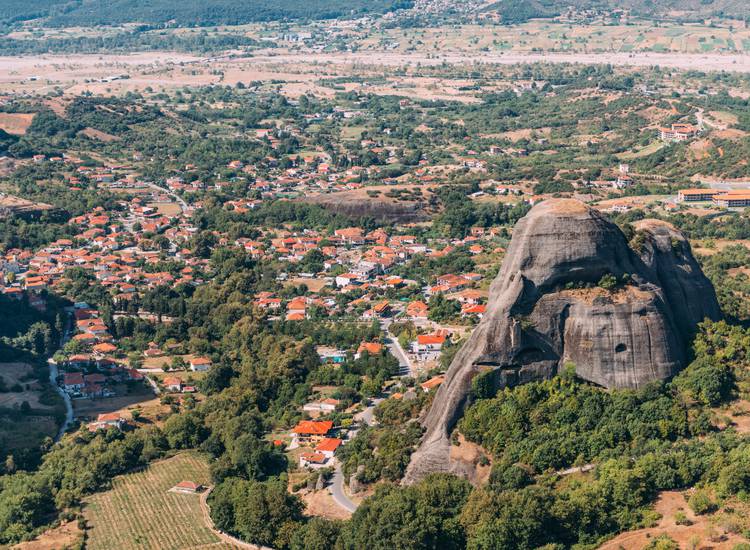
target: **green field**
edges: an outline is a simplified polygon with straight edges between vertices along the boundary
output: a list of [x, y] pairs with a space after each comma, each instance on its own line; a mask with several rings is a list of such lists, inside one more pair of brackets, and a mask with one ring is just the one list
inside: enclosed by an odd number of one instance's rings
[[218, 548], [221, 541], [205, 524], [198, 495], [169, 492], [170, 488], [184, 480], [207, 484], [211, 481], [207, 462], [200, 454], [183, 453], [168, 459], [157, 462], [141, 472], [119, 476], [114, 480], [112, 489], [92, 496], [86, 500], [84, 512], [89, 528], [87, 546], [91, 550], [128, 550], [136, 548], [143, 549], [178, 550], [216, 544], [213, 548]]

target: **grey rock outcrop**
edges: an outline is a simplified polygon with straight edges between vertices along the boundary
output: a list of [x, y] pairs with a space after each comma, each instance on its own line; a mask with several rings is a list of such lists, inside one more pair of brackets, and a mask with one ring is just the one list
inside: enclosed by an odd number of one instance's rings
[[352, 494], [356, 494], [360, 492], [363, 488], [363, 484], [360, 480], [360, 476], [364, 473], [365, 469], [364, 465], [359, 465], [354, 473], [351, 474], [349, 482], [349, 489]]
[[[453, 470], [449, 460], [450, 434], [471, 395], [473, 378], [487, 372], [497, 389], [553, 376], [563, 364], [574, 364], [577, 376], [608, 388], [639, 388], [652, 381], [668, 378], [684, 366], [686, 346], [698, 323], [707, 318], [717, 320], [721, 316], [714, 289], [699, 267], [684, 236], [667, 223], [653, 220], [640, 221], [632, 249], [621, 230], [597, 211], [572, 199], [555, 199], [540, 203], [518, 222], [500, 272], [491, 285], [489, 305], [482, 320], [453, 361], [431, 407], [422, 422], [426, 430], [421, 445], [413, 455], [404, 482], [411, 483], [431, 472]], [[595, 286], [606, 274], [628, 282], [611, 291]]]

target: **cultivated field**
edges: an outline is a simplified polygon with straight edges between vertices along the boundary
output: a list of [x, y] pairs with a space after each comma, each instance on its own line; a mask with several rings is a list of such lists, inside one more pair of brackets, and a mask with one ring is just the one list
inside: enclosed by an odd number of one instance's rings
[[207, 461], [199, 455], [191, 453], [184, 453], [156, 463], [141, 472], [115, 477], [112, 490], [94, 495], [86, 500], [84, 512], [89, 528], [87, 546], [91, 550], [125, 550], [140, 549], [179, 550], [204, 547], [208, 545], [212, 548], [228, 548], [232, 546], [219, 546], [220, 540], [207, 525], [198, 495], [169, 492], [170, 488], [184, 480], [205, 484], [209, 484], [210, 478]]

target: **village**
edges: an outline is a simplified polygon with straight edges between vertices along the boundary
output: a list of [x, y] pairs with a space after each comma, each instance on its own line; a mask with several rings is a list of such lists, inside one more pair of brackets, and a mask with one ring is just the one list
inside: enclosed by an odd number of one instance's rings
[[[701, 267], [727, 298], [734, 319], [745, 316], [746, 252], [750, 242], [743, 225], [750, 202], [750, 186], [736, 152], [746, 134], [741, 96], [713, 94], [714, 88], [743, 85], [727, 74], [720, 84], [666, 70], [573, 65], [515, 66], [442, 63], [442, 57], [406, 66], [359, 65], [345, 68], [329, 62], [330, 50], [367, 25], [365, 19], [299, 26], [285, 23], [265, 28], [263, 41], [277, 40], [280, 49], [253, 57], [177, 57], [163, 62], [131, 66], [129, 57], [91, 67], [55, 66], [60, 79], [13, 74], [0, 98], [0, 147], [0, 225], [5, 235], [0, 252], [0, 302], [25, 314], [19, 330], [1, 336], [7, 357], [0, 383], [7, 418], [39, 426], [24, 451], [8, 450], [3, 472], [8, 476], [62, 466], [74, 456], [79, 471], [94, 471], [96, 482], [76, 473], [74, 498], [55, 486], [50, 495], [71, 520], [60, 524], [105, 550], [127, 517], [123, 549], [142, 532], [151, 547], [306, 547], [299, 533], [310, 526], [353, 525], [392, 495], [412, 495], [401, 483], [425, 433], [424, 417], [459, 381], [449, 369], [484, 347], [465, 344], [502, 316], [495, 301], [503, 260], [517, 253], [518, 231], [533, 208], [549, 200], [574, 199], [640, 254], [640, 220], [653, 217], [684, 232]], [[612, 398], [622, 395], [575, 378], [568, 363], [539, 383], [496, 391], [494, 373], [517, 365], [480, 362], [462, 418], [450, 429], [450, 460], [466, 475], [473, 498], [486, 488], [518, 492], [553, 479], [558, 488], [598, 484], [596, 464], [642, 444], [627, 433], [597, 454], [588, 440], [570, 447], [565, 415], [577, 415], [595, 399], [605, 412], [616, 406], [650, 426], [651, 395], [632, 407]], [[628, 274], [615, 275], [569, 279], [557, 290], [569, 297], [619, 306], [633, 288]], [[452, 34], [379, 28], [377, 47], [391, 55]], [[607, 25], [629, 14], [568, 11], [554, 25], [586, 21]], [[692, 430], [669, 416], [670, 434], [649, 435], [644, 445], [673, 444]], [[249, 527], [240, 519], [263, 513], [265, 504], [284, 511]], [[695, 415], [699, 438], [723, 421]], [[677, 407], [674, 387], [665, 385], [658, 398]], [[533, 320], [519, 316], [519, 326], [528, 336], [538, 329]], [[741, 406], [723, 413], [744, 426]], [[586, 420], [603, 424], [611, 418], [594, 410]], [[6, 92], [11, 85], [41, 91], [45, 94]], [[63, 78], [72, 78], [76, 92], [62, 91]], [[176, 518], [169, 533], [160, 524], [163, 517]], [[496, 25], [491, 12], [475, 21]], [[697, 408], [702, 396], [693, 396], [685, 407]], [[257, 78], [248, 67], [269, 69]], [[546, 407], [523, 409], [533, 400]], [[362, 44], [363, 58], [374, 44]]]

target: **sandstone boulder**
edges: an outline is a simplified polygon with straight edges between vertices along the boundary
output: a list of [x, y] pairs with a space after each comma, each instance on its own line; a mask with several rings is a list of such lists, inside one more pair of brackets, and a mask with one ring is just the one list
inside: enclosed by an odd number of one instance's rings
[[[572, 199], [552, 199], [535, 206], [514, 228], [512, 240], [498, 275], [492, 284], [486, 315], [454, 359], [423, 423], [426, 431], [419, 449], [414, 453], [404, 481], [409, 484], [434, 471], [451, 471], [449, 435], [471, 396], [472, 380], [479, 374], [491, 373], [496, 389], [553, 376], [565, 364], [574, 365], [577, 376], [608, 388], [639, 388], [652, 381], [670, 377], [685, 365], [686, 347], [698, 323], [706, 318], [717, 320], [721, 314], [713, 288], [693, 257], [687, 239], [665, 222], [645, 220], [637, 224], [632, 248], [621, 230], [596, 210]], [[597, 286], [605, 275], [619, 282], [616, 288]]]

